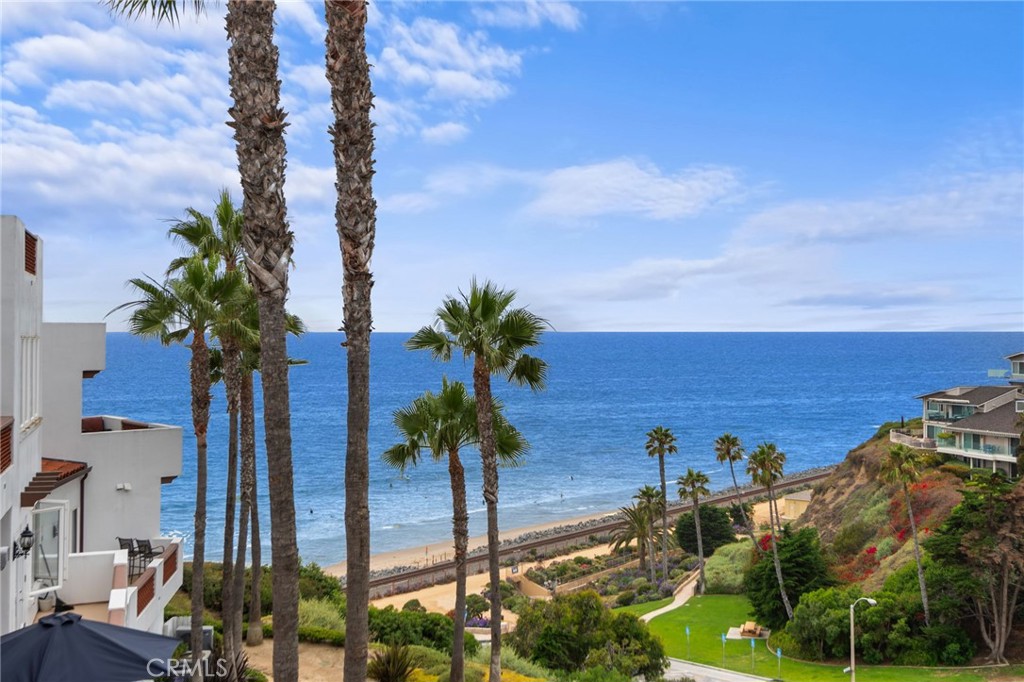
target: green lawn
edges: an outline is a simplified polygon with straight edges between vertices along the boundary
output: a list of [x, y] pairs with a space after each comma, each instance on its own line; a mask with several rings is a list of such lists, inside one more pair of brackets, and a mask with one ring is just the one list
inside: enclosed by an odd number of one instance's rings
[[[773, 678], [778, 676], [778, 663], [776, 657], [768, 651], [763, 642], [758, 642], [754, 651], [754, 665], [752, 670], [750, 640], [726, 640], [724, 664], [721, 634], [751, 619], [749, 602], [744, 596], [722, 595], [710, 595], [691, 599], [680, 608], [655, 618], [650, 624], [652, 631], [662, 637], [668, 656]], [[857, 674], [858, 682], [916, 682], [920, 681], [977, 682], [1016, 679], [1024, 673], [1024, 666], [966, 672], [858, 665]], [[782, 679], [787, 681], [828, 682], [848, 682], [850, 676], [843, 672], [844, 665], [834, 666], [799, 662], [784, 657], [782, 661]], [[690, 627], [690, 652], [687, 656], [686, 626]]]
[[617, 612], [632, 613], [638, 617], [651, 612], [668, 605], [672, 602], [673, 597], [669, 597], [664, 599], [638, 604], [634, 604], [627, 606], [614, 608], [613, 611]]

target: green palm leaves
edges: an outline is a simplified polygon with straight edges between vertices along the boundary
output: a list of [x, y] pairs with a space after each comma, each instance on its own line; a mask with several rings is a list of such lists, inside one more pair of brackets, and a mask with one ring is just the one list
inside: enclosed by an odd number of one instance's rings
[[487, 526], [491, 613], [491, 656], [488, 678], [493, 682], [500, 682], [501, 614], [499, 550], [497, 449], [499, 432], [491, 394], [491, 375], [498, 375], [515, 384], [538, 390], [544, 387], [547, 367], [544, 361], [527, 354], [526, 350], [539, 345], [541, 333], [548, 326], [546, 321], [524, 308], [513, 307], [516, 295], [515, 290], [502, 290], [489, 281], [479, 285], [474, 278], [468, 292], [446, 298], [437, 310], [434, 324], [421, 328], [405, 344], [410, 350], [426, 350], [437, 360], [448, 362], [456, 352], [473, 362], [473, 385], [483, 473], [483, 493], [487, 508]]
[[535, 390], [542, 389], [545, 384], [547, 365], [542, 360], [524, 353], [525, 349], [539, 345], [542, 332], [548, 327], [548, 323], [525, 308], [512, 308], [516, 295], [515, 290], [502, 290], [489, 280], [481, 285], [474, 279], [468, 293], [461, 292], [458, 297], [448, 296], [437, 310], [435, 325], [420, 328], [406, 344], [408, 349], [429, 351], [434, 358], [443, 362], [451, 361], [453, 353], [460, 352], [464, 358], [480, 358], [491, 374], [499, 375], [518, 385], [525, 385]]
[[779, 451], [774, 443], [763, 442], [748, 456], [747, 472], [754, 482], [767, 487], [768, 497], [770, 529], [769, 534], [776, 574], [782, 600], [789, 619], [793, 618], [793, 610], [786, 591], [777, 546], [777, 526], [781, 530], [781, 521], [774, 492], [774, 483], [782, 478], [786, 456], [784, 452]]
[[[670, 430], [662, 426], [658, 426], [648, 432], [645, 447], [649, 457], [658, 457], [661, 488], [661, 494], [663, 499], [667, 497], [667, 486], [665, 468], [665, 455], [670, 454], [675, 454], [679, 451], [675, 444], [676, 438]], [[667, 505], [662, 509], [662, 537], [661, 541], [662, 561], [662, 573], [664, 579], [668, 577], [667, 553], [667, 540], [668, 534]]]

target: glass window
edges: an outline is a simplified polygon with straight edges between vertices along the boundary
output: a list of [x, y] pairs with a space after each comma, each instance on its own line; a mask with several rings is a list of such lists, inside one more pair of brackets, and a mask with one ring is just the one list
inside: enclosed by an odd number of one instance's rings
[[31, 555], [32, 577], [30, 596], [40, 595], [61, 587], [66, 568], [68, 549], [67, 514], [68, 502], [59, 500], [40, 501], [32, 512], [32, 528], [34, 535], [34, 542]]

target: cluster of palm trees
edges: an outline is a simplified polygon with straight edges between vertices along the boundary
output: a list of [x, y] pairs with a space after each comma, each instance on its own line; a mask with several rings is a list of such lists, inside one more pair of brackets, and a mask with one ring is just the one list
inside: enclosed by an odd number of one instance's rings
[[[657, 426], [646, 434], [645, 449], [649, 457], [658, 457], [661, 489], [645, 486], [639, 490], [630, 506], [620, 508], [625, 524], [612, 535], [613, 550], [637, 542], [641, 573], [649, 571], [652, 583], [656, 578], [655, 547], [660, 540], [662, 577], [667, 577], [668, 532], [665, 456], [679, 453], [675, 436], [669, 428]], [[761, 549], [755, 539], [752, 525], [746, 517], [740, 488], [736, 478], [735, 465], [747, 459], [746, 471], [755, 484], [765, 487], [769, 503], [770, 530], [769, 535], [782, 600], [791, 618], [792, 614], [783, 578], [776, 540], [782, 528], [774, 486], [782, 477], [786, 456], [772, 443], [761, 443], [748, 458], [739, 438], [727, 432], [715, 440], [714, 447], [717, 461], [729, 466], [743, 525], [754, 546]], [[710, 478], [703, 472], [690, 467], [676, 480], [679, 499], [691, 501], [697, 540], [699, 571], [697, 591], [702, 594], [705, 584], [703, 547], [700, 516], [700, 501], [710, 495]]]
[[[207, 442], [212, 384], [224, 383], [229, 421], [223, 557], [224, 657], [231, 662], [241, 647], [246, 547], [250, 533], [253, 550], [253, 585], [248, 640], [256, 644], [262, 637], [259, 596], [260, 548], [256, 485], [255, 428], [253, 376], [260, 368], [260, 338], [256, 295], [246, 278], [246, 267], [241, 257], [242, 215], [235, 207], [227, 190], [223, 190], [211, 216], [189, 207], [185, 219], [174, 222], [168, 234], [181, 245], [185, 254], [171, 261], [162, 281], [145, 276], [128, 281], [138, 297], [114, 310], [130, 309], [129, 330], [138, 336], [157, 339], [164, 344], [186, 344], [190, 350], [190, 379], [193, 425], [196, 441], [196, 509], [194, 517], [191, 644], [197, 656], [201, 651], [207, 496]], [[288, 330], [297, 335], [305, 330], [298, 317], [287, 315]], [[235, 521], [236, 495], [240, 498], [236, 545]]]
[[[275, 0], [228, 0], [226, 20], [231, 104], [228, 125], [233, 128], [243, 198], [241, 238], [248, 278], [257, 299], [268, 475], [273, 484], [270, 505], [272, 547], [275, 643], [273, 654], [273, 677], [280, 682], [298, 682], [298, 551], [296, 541], [286, 340], [289, 319], [285, 310], [293, 237], [288, 225], [284, 191], [286, 158], [286, 113], [281, 107], [278, 50], [273, 41]], [[369, 267], [374, 245], [376, 206], [372, 194], [374, 140], [370, 118], [372, 95], [365, 44], [366, 0], [325, 0], [325, 74], [330, 86], [334, 123], [330, 128], [336, 168], [336, 219], [343, 264], [344, 330], [346, 334], [348, 398], [345, 484], [348, 599], [344, 681], [362, 682], [366, 679], [368, 634], [369, 526], [368, 494], [369, 352], [372, 277]], [[202, 0], [105, 0], [113, 13], [133, 18], [142, 15], [177, 24], [180, 6], [199, 14], [206, 8]], [[193, 396], [197, 442], [204, 443], [196, 461], [205, 462], [205, 435], [209, 398], [197, 387]], [[209, 354], [202, 341], [194, 342], [193, 379], [208, 372]], [[195, 651], [200, 637], [194, 617], [192, 643]], [[205, 330], [198, 327], [185, 333], [199, 339]], [[204, 546], [198, 546], [200, 566]]]
[[502, 403], [492, 396], [491, 375], [496, 375], [538, 391], [544, 387], [547, 364], [524, 351], [539, 344], [547, 322], [525, 308], [513, 307], [516, 293], [489, 282], [479, 283], [474, 279], [468, 291], [446, 298], [436, 312], [435, 322], [418, 330], [405, 344], [409, 350], [426, 350], [438, 361], [447, 362], [457, 353], [472, 364], [473, 396], [462, 382], [443, 380], [439, 394], [428, 391], [394, 414], [394, 422], [402, 440], [383, 453], [384, 462], [404, 472], [408, 466], [416, 465], [427, 451], [436, 462], [447, 458], [452, 493], [454, 554], [456, 571], [456, 597], [451, 682], [464, 680], [464, 644], [468, 523], [464, 469], [459, 454], [464, 447], [477, 447], [482, 458], [483, 492], [487, 510], [487, 529], [491, 611], [490, 615], [491, 641], [490, 680], [500, 681], [501, 615], [498, 516], [498, 465], [518, 466], [529, 446], [524, 437], [505, 417]]

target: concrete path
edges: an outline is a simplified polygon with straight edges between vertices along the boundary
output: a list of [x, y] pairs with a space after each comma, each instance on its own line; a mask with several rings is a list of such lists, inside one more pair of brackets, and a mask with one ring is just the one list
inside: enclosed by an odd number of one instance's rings
[[697, 682], [764, 682], [772, 679], [713, 667], [682, 660], [669, 658], [670, 665], [665, 674], [667, 680], [677, 679], [684, 676], [691, 678]]
[[674, 610], [680, 607], [688, 601], [694, 594], [699, 573], [695, 570], [690, 576], [685, 579], [675, 591], [673, 601], [669, 604], [656, 610], [640, 616], [640, 620], [644, 622], [648, 622], [654, 618], [663, 614]]

